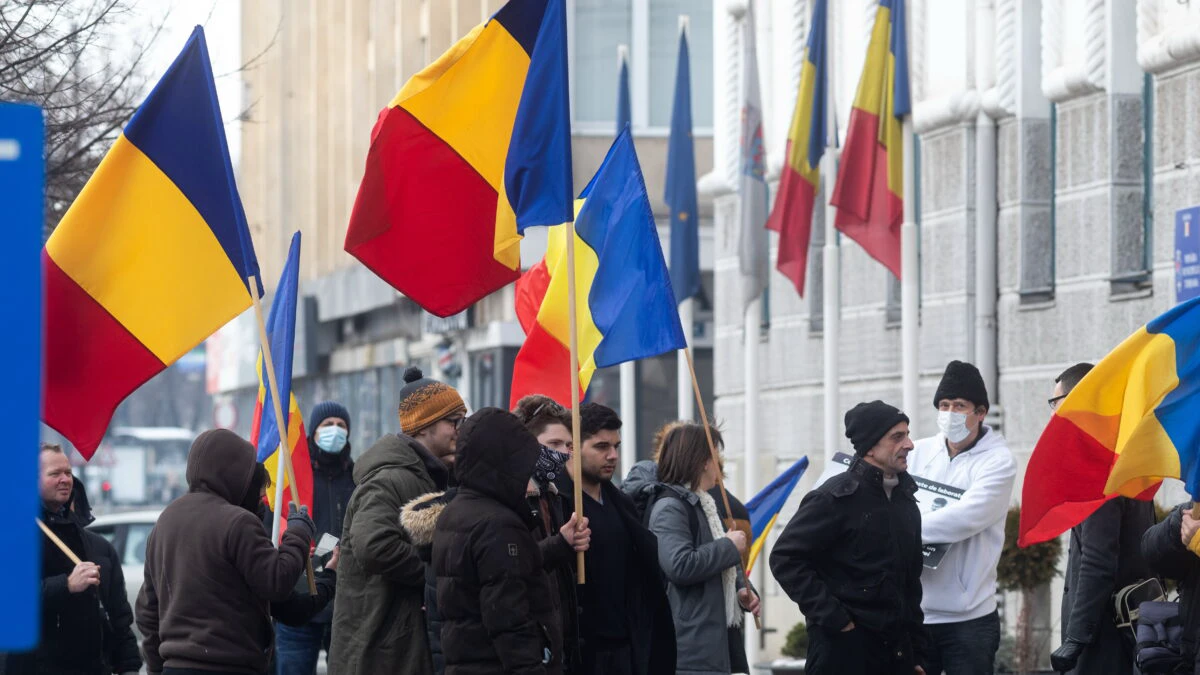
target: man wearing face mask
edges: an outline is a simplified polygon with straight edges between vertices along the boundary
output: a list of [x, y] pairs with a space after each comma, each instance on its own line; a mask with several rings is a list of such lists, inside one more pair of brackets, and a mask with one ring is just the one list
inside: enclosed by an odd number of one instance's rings
[[1000, 639], [1000, 627], [996, 601], [996, 570], [1004, 541], [1004, 528], [1015, 479], [1016, 463], [1002, 434], [983, 423], [989, 407], [986, 386], [976, 366], [956, 360], [949, 363], [932, 401], [938, 413], [939, 434], [917, 441], [909, 459], [911, 473], [922, 478], [965, 490], [960, 499], [921, 517], [922, 542], [926, 544], [952, 544], [937, 569], [925, 569], [922, 574], [923, 604], [928, 646], [924, 668], [930, 675], [944, 672], [948, 675], [991, 675]]
[[[311, 462], [313, 481], [313, 519], [316, 526], [315, 538], [317, 542], [326, 533], [340, 539], [346, 507], [355, 487], [350, 444], [348, 440], [351, 418], [348, 410], [341, 403], [326, 401], [316, 404], [306, 420], [312, 430], [307, 438]], [[294, 627], [281, 623], [276, 623], [276, 662], [278, 675], [310, 675], [315, 672], [319, 651], [329, 648], [333, 607], [332, 602], [305, 625]], [[307, 594], [307, 579], [302, 579], [303, 588], [296, 589]]]

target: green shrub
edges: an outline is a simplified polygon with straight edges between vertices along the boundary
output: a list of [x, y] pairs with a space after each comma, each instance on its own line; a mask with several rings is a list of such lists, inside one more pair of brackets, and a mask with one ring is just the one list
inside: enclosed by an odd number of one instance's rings
[[1007, 514], [1004, 543], [997, 570], [997, 579], [1000, 589], [1005, 591], [1020, 590], [1032, 590], [1050, 582], [1057, 573], [1057, 566], [1062, 554], [1061, 540], [1057, 538], [1025, 548], [1019, 548], [1017, 544], [1020, 515], [1020, 507], [1012, 507]]
[[784, 645], [781, 651], [782, 655], [791, 658], [803, 658], [806, 656], [808, 644], [808, 636], [805, 622], [799, 622], [787, 634]]

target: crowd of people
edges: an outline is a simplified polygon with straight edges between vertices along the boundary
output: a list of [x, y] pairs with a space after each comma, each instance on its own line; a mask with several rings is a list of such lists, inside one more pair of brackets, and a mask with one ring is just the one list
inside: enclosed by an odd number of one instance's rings
[[[751, 527], [745, 505], [723, 490], [720, 430], [681, 420], [659, 430], [652, 459], [640, 462], [616, 485], [623, 422], [610, 407], [587, 402], [578, 409], [580, 448], [573, 447], [571, 412], [545, 396], [526, 396], [512, 412], [488, 407], [471, 413], [456, 389], [409, 368], [398, 404], [400, 433], [389, 434], [352, 460], [349, 411], [337, 402], [320, 402], [310, 414], [314, 511], [289, 505], [282, 539], [273, 546], [265, 497], [271, 479], [251, 444], [227, 429], [207, 430], [195, 440], [187, 462], [188, 493], [165, 508], [146, 544], [144, 581], [134, 608], [127, 602], [119, 559], [110, 542], [86, 529], [91, 517], [85, 492], [61, 447], [42, 445], [40, 486], [45, 527], [83, 562], [76, 563], [48, 536], [43, 546], [42, 641], [34, 652], [7, 655], [5, 673], [108, 674], [199, 675], [214, 673], [312, 675], [324, 649], [329, 674], [708, 675], [751, 672], [743, 646], [744, 622], [761, 611], [758, 594], [745, 575]], [[991, 674], [1001, 640], [995, 581], [1017, 466], [1002, 434], [985, 422], [990, 405], [983, 379], [972, 364], [952, 361], [935, 392], [938, 434], [913, 441], [906, 413], [882, 401], [861, 402], [845, 414], [846, 437], [855, 454], [846, 472], [829, 475], [805, 496], [768, 556], [771, 574], [806, 618], [809, 640], [805, 672], [816, 675]], [[1134, 639], [1120, 623], [1112, 595], [1129, 584], [1158, 575], [1180, 581], [1184, 656], [1200, 674], [1200, 598], [1200, 522], [1184, 504], [1156, 525], [1152, 503], [1117, 497], [1071, 530], [1059, 645], [1050, 657], [1056, 671], [1085, 674], [1134, 672]], [[920, 508], [916, 477], [955, 488], [962, 495], [933, 510]], [[1049, 403], [1054, 409], [1091, 368], [1079, 363], [1055, 378]], [[310, 557], [315, 540], [327, 534], [339, 539], [330, 556]], [[577, 511], [569, 458], [579, 453], [582, 511]], [[925, 566], [925, 549], [935, 543], [946, 549], [936, 565]], [[313, 594], [305, 567], [314, 561]], [[578, 584], [580, 553], [587, 581]]]

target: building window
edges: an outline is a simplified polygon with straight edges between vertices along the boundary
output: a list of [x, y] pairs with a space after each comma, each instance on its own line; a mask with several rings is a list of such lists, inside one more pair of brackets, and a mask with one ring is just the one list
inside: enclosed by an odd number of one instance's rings
[[571, 82], [588, 84], [571, 88], [574, 128], [579, 131], [612, 133], [616, 114], [618, 77], [617, 52], [619, 45], [628, 45], [630, 55], [630, 89], [633, 127], [637, 130], [667, 130], [670, 122], [678, 48], [679, 16], [689, 16], [690, 81], [694, 130], [698, 132], [711, 132], [713, 111], [713, 0], [568, 0], [571, 69]]
[[[1110, 215], [1112, 268], [1110, 291], [1115, 295], [1138, 292], [1148, 289], [1152, 286], [1152, 251], [1151, 247], [1153, 168], [1152, 148], [1154, 83], [1152, 75], [1144, 73], [1141, 94], [1109, 96], [1111, 134], [1112, 142], [1110, 151], [1119, 157], [1112, 165], [1110, 177], [1112, 184], [1109, 211]], [[1130, 159], [1141, 163], [1138, 173], [1120, 170]], [[1136, 140], [1120, 130], [1139, 126], [1143, 136]]]
[[[1018, 136], [1020, 163], [1018, 192], [1020, 220], [1020, 271], [1019, 300], [1021, 304], [1040, 304], [1054, 299], [1056, 272], [1056, 206], [1058, 139], [1057, 103], [1050, 103], [1048, 123], [1042, 124], [1040, 119], [1020, 120]], [[1038, 166], [1048, 166], [1048, 175], [1033, 175], [1024, 169]], [[1030, 153], [1041, 153], [1044, 149], [1050, 155], [1044, 165]]]

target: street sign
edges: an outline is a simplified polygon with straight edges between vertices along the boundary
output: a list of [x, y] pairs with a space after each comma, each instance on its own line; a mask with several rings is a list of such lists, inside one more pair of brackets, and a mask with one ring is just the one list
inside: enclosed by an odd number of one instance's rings
[[1180, 303], [1200, 295], [1200, 205], [1176, 211], [1175, 254], [1175, 274], [1176, 302]]
[[6, 241], [0, 248], [0, 306], [5, 307], [9, 330], [0, 331], [0, 353], [6, 356], [5, 386], [0, 389], [0, 406], [9, 414], [7, 449], [0, 473], [0, 519], [4, 520], [5, 552], [0, 557], [0, 579], [4, 580], [5, 609], [0, 614], [0, 652], [27, 651], [37, 644], [39, 629], [41, 535], [35, 523], [40, 513], [39, 486], [39, 457], [41, 381], [41, 262], [44, 186], [44, 126], [42, 110], [33, 105], [0, 103], [0, 214]]

